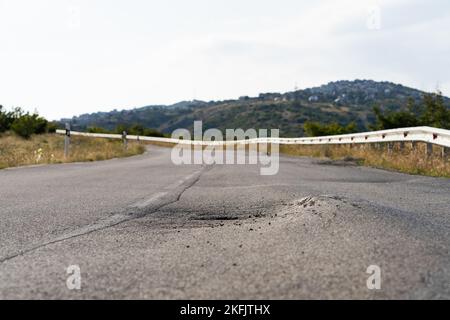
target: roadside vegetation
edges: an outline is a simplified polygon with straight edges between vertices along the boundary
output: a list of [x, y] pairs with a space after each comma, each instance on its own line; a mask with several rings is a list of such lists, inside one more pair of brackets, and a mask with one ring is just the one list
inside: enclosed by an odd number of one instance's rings
[[[394, 148], [388, 152], [386, 144], [366, 144], [350, 146], [346, 145], [329, 145], [319, 146], [297, 145], [280, 145], [280, 152], [291, 155], [325, 158], [334, 160], [355, 162], [361, 165], [394, 170], [411, 174], [418, 174], [431, 176], [450, 177], [450, 159], [442, 153], [442, 147], [434, 146], [432, 154], [426, 155], [426, 143], [417, 143], [415, 147], [410, 144], [394, 143]], [[376, 119], [374, 124], [369, 127], [373, 130], [379, 130], [420, 126], [427, 126], [446, 129], [450, 129], [450, 109], [445, 106], [442, 94], [438, 92], [424, 95], [420, 103], [416, 103], [414, 99], [409, 99], [406, 106], [397, 111], [384, 111], [378, 106], [374, 106], [373, 111]], [[305, 122], [304, 131], [309, 136], [318, 136], [337, 135], [357, 132], [354, 123], [344, 127], [336, 123], [325, 124], [310, 122]]]
[[114, 134], [121, 134], [125, 131], [130, 135], [144, 136], [155, 137], [166, 137], [164, 134], [154, 129], [148, 128], [143, 127], [143, 125], [135, 124], [130, 126], [124, 125], [119, 125], [113, 130], [109, 130], [104, 128], [93, 126], [95, 127], [89, 127], [87, 130], [88, 133], [93, 133]]
[[[368, 127], [372, 130], [379, 130], [400, 128], [422, 126], [428, 126], [437, 128], [450, 129], [450, 109], [446, 106], [441, 92], [437, 92], [423, 95], [422, 100], [419, 104], [413, 98], [409, 99], [406, 105], [398, 111], [385, 111], [379, 106], [374, 106], [373, 111], [375, 118], [375, 122]], [[304, 123], [303, 128], [306, 135], [313, 137], [319, 136], [338, 135], [358, 132], [355, 121], [346, 126], [341, 125], [335, 122], [325, 124], [318, 122], [312, 122], [308, 121]]]
[[370, 126], [371, 129], [376, 130], [401, 128], [405, 127], [428, 126], [437, 128], [450, 129], [450, 109], [445, 106], [444, 99], [441, 92], [425, 94], [420, 104], [418, 104], [412, 99], [410, 99], [405, 107], [398, 111], [383, 112], [378, 106], [373, 109], [376, 117], [376, 121], [375, 125]]
[[60, 135], [52, 134], [31, 135], [27, 140], [12, 132], [0, 134], [0, 169], [10, 167], [14, 167], [27, 165], [48, 164], [95, 161], [124, 157], [141, 154], [145, 152], [145, 146], [135, 142], [129, 141], [127, 149], [124, 148], [122, 141], [117, 140], [72, 136], [71, 139], [69, 156], [65, 159], [64, 154], [64, 136]]
[[9, 131], [11, 131], [23, 138], [27, 139], [31, 137], [31, 135], [36, 134], [51, 133], [56, 131], [57, 127], [55, 123], [49, 122], [45, 119], [36, 113], [32, 113], [26, 112], [20, 108], [16, 108], [8, 112], [1, 104], [0, 106], [0, 134]]
[[[69, 156], [64, 157], [64, 136], [56, 135], [57, 124], [49, 121], [35, 113], [24, 112], [20, 107], [9, 111], [0, 105], [0, 169], [10, 167], [29, 165], [74, 162], [96, 161], [142, 154], [145, 150], [145, 146], [131, 140], [125, 150], [122, 141], [118, 140], [101, 139], [73, 136], [71, 138]], [[137, 133], [140, 128], [142, 133], [153, 133], [142, 128], [135, 127], [130, 129]], [[121, 130], [124, 128], [117, 128]]]
[[323, 160], [328, 159], [332, 160], [328, 164], [353, 164], [398, 171], [403, 173], [423, 175], [438, 177], [446, 177], [450, 178], [450, 159], [442, 157], [442, 148], [438, 146], [433, 146], [433, 152], [430, 156], [426, 154], [426, 143], [417, 143], [413, 149], [412, 143], [405, 143], [403, 150], [400, 146], [400, 143], [395, 143], [392, 151], [387, 151], [387, 145], [383, 144], [367, 144], [355, 145], [351, 147], [347, 145], [280, 145], [280, 153], [297, 156], [317, 157]]
[[355, 123], [353, 122], [346, 126], [343, 126], [335, 122], [328, 124], [322, 124], [318, 122], [311, 122], [307, 121], [304, 125], [304, 131], [306, 135], [311, 137], [322, 136], [337, 135], [355, 133], [358, 131]]

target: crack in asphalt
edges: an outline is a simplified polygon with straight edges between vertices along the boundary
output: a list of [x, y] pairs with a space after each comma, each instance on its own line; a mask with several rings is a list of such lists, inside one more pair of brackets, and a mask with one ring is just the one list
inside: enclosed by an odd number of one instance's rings
[[44, 242], [38, 245], [25, 249], [13, 254], [0, 259], [0, 264], [50, 245], [68, 240], [116, 226], [124, 222], [141, 218], [149, 214], [154, 213], [163, 208], [179, 201], [185, 192], [194, 186], [200, 179], [203, 174], [211, 169], [213, 166], [203, 166], [200, 170], [192, 174], [181, 180], [180, 184], [168, 192], [146, 204], [145, 206], [140, 206], [136, 204], [113, 215], [89, 225], [81, 227], [71, 232], [62, 235], [52, 240]]

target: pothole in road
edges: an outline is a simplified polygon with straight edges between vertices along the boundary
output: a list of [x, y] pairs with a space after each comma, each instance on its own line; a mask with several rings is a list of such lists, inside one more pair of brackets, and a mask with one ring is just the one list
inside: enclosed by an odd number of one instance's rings
[[353, 204], [348, 200], [338, 196], [323, 195], [321, 196], [309, 196], [286, 204], [280, 208], [277, 216], [282, 218], [295, 219], [301, 219], [304, 221], [304, 225], [320, 225], [324, 227], [328, 226], [340, 216], [341, 216], [347, 212], [353, 211], [357, 206]]

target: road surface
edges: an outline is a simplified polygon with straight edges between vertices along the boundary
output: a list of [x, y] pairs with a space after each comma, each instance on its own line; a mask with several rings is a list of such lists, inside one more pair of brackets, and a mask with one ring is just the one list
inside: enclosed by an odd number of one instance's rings
[[[280, 157], [280, 172], [274, 176], [261, 176], [257, 165], [174, 166], [170, 160], [170, 149], [151, 147], [147, 153], [136, 157], [91, 163], [53, 165], [0, 170], [0, 299], [7, 299], [265, 299], [383, 299], [388, 298], [424, 299], [450, 299], [450, 180], [416, 176], [307, 158]], [[68, 266], [79, 266], [81, 273], [81, 290], [69, 290], [66, 284]], [[373, 264], [381, 269], [381, 290], [369, 290], [367, 268]]]

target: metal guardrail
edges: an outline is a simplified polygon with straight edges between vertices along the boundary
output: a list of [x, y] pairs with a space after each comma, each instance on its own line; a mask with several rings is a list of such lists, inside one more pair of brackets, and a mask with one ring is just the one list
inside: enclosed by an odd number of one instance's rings
[[446, 147], [450, 147], [450, 130], [441, 129], [429, 127], [414, 127], [412, 128], [405, 128], [352, 134], [310, 138], [288, 139], [280, 138], [281, 144], [351, 144], [372, 143], [395, 142], [422, 142], [429, 143]]
[[[260, 138], [236, 141], [212, 141], [186, 140], [141, 136], [131, 135], [127, 135], [125, 139], [134, 140], [178, 144], [183, 144], [209, 146], [215, 146], [239, 144], [264, 143], [287, 144], [316, 145], [339, 144], [359, 144], [372, 143], [395, 142], [424, 142], [450, 148], [450, 130], [441, 129], [429, 127], [414, 127], [412, 128], [406, 128], [350, 134], [330, 136], [306, 138]], [[117, 134], [102, 134], [71, 131], [71, 136], [81, 136], [97, 138], [123, 139], [123, 135]], [[66, 134], [66, 130], [57, 130], [57, 134]]]

